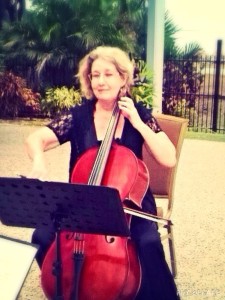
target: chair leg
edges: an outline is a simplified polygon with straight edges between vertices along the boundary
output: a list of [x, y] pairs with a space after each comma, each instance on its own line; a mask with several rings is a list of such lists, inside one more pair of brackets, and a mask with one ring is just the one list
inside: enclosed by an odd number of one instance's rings
[[170, 257], [172, 273], [173, 277], [176, 278], [177, 274], [177, 268], [176, 261], [175, 250], [174, 239], [172, 226], [168, 226], [167, 229], [169, 237], [168, 239], [169, 247]]

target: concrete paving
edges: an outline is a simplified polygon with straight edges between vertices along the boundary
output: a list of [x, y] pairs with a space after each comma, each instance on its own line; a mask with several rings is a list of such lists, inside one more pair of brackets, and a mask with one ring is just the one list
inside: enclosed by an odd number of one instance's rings
[[[172, 218], [174, 225], [174, 230], [178, 271], [176, 282], [181, 295], [181, 299], [186, 300], [210, 299], [220, 300], [225, 299], [225, 197], [225, 143], [185, 139], [177, 172], [174, 207]], [[15, 177], [19, 174], [27, 175], [32, 166], [23, 149], [23, 144], [25, 137], [38, 127], [21, 124], [0, 122], [0, 177]], [[68, 182], [68, 165], [69, 145], [64, 145], [45, 154], [49, 173], [48, 180]], [[19, 300], [41, 300], [45, 298], [41, 289], [39, 278], [40, 274], [36, 263], [34, 260], [19, 296]], [[0, 234], [29, 242], [33, 229], [11, 227], [0, 224]], [[167, 245], [165, 242], [165, 252], [168, 257]]]

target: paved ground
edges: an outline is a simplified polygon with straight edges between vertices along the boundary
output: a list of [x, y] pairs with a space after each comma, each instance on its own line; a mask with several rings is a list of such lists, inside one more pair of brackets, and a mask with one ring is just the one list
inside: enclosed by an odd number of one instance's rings
[[[176, 280], [182, 299], [185, 300], [212, 299], [219, 300], [225, 299], [225, 215], [225, 143], [194, 140], [185, 139], [184, 143], [177, 175], [173, 216], [176, 250], [178, 269], [178, 275]], [[0, 123], [0, 177], [14, 177], [18, 174], [27, 174], [31, 168], [29, 160], [24, 154], [23, 145], [24, 138], [37, 127]], [[67, 144], [46, 154], [49, 171], [49, 180], [56, 181], [67, 181], [68, 160], [66, 158], [69, 150]], [[38, 300], [45, 299], [41, 290], [39, 280], [39, 272], [35, 261], [22, 288], [19, 298], [21, 300]], [[0, 224], [0, 234], [18, 238], [29, 242], [32, 233], [32, 229], [27, 229], [7, 227]], [[165, 249], [167, 255], [166, 244]]]

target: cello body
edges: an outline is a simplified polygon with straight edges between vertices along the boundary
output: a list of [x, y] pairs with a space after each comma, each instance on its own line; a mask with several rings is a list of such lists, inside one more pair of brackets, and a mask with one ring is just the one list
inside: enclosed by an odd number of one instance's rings
[[[141, 278], [141, 271], [137, 254], [134, 246], [130, 238], [118, 237], [109, 237], [101, 235], [83, 234], [82, 239], [84, 254], [84, 261], [79, 282], [78, 300], [87, 300], [91, 299], [96, 300], [114, 300], [118, 299], [125, 300], [129, 300], [134, 299], [139, 289]], [[123, 146], [113, 145], [109, 155], [108, 161], [103, 178], [102, 184], [111, 187], [115, 187], [118, 189], [121, 199], [125, 199], [130, 194], [137, 198], [142, 193], [144, 195], [146, 191], [146, 183], [148, 179], [147, 169], [144, 175], [143, 173], [144, 165], [136, 157], [132, 152]], [[60, 234], [60, 251], [62, 259], [62, 283], [63, 299], [70, 300], [73, 288], [74, 278], [74, 265], [73, 252], [75, 240], [73, 234], [62, 231]], [[55, 243], [53, 243], [48, 252], [43, 263], [41, 279], [43, 290], [48, 299], [53, 299], [55, 284], [55, 277], [52, 273], [52, 268], [55, 257]], [[86, 183], [91, 169], [92, 169], [97, 150], [96, 148], [91, 148], [81, 156], [74, 168], [71, 179], [72, 183]], [[135, 194], [132, 190], [136, 190]]]
[[[141, 271], [136, 253], [131, 241], [125, 238], [113, 237], [113, 240], [102, 235], [97, 235], [83, 234], [84, 246], [84, 261], [82, 267], [81, 275], [79, 281], [78, 300], [106, 300], [125, 299], [129, 300], [134, 298], [139, 288]], [[62, 283], [63, 299], [68, 300], [73, 299], [72, 295], [75, 278], [73, 253], [74, 241], [67, 232], [62, 232], [60, 236], [62, 263]], [[55, 289], [55, 279], [52, 273], [52, 264], [54, 260], [55, 246], [53, 243], [50, 249], [43, 264], [42, 273], [42, 284], [43, 290], [48, 299], [54, 299]]]

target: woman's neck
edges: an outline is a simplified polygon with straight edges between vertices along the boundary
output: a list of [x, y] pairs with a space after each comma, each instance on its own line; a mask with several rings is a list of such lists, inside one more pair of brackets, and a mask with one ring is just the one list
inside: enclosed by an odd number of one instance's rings
[[96, 103], [96, 110], [108, 112], [112, 112], [115, 105], [115, 101], [114, 100], [110, 101], [108, 101], [102, 100], [104, 101], [98, 100]]

